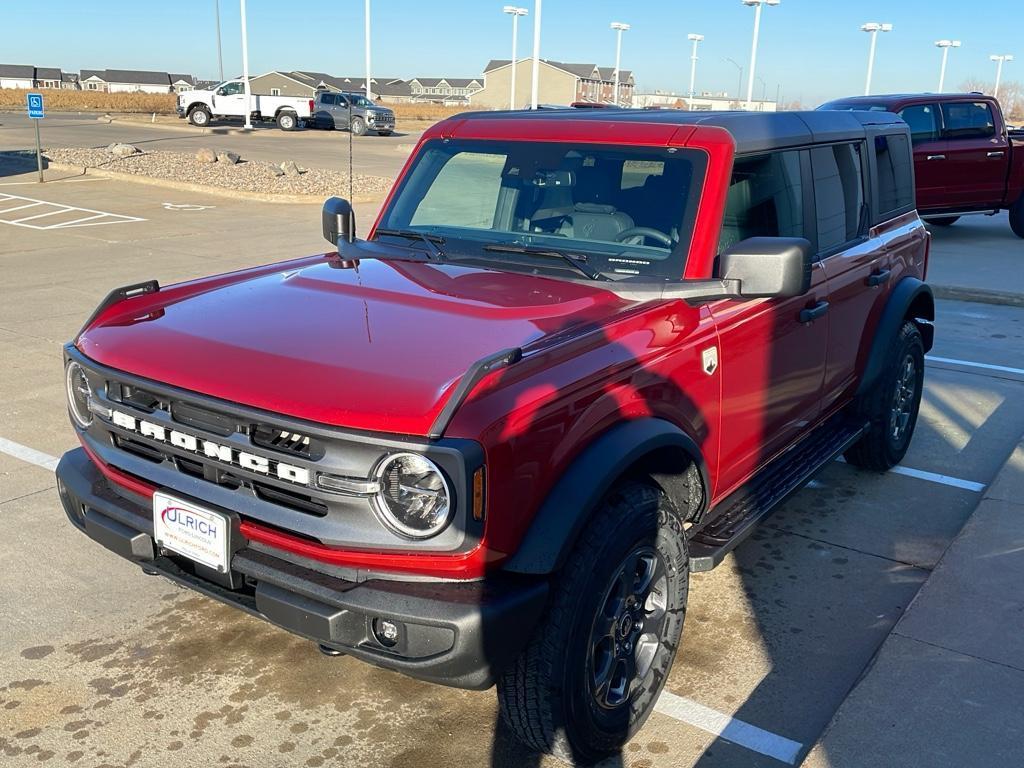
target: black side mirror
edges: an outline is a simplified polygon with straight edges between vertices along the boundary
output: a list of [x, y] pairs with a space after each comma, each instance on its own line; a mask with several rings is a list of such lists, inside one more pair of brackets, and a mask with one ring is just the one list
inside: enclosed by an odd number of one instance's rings
[[342, 246], [346, 243], [352, 243], [355, 239], [355, 218], [353, 209], [349, 201], [343, 198], [331, 197], [325, 201], [322, 211], [322, 225], [324, 238], [337, 247]]
[[719, 256], [719, 277], [725, 280], [738, 280], [740, 295], [744, 298], [775, 297], [793, 297], [802, 295], [809, 290], [811, 281], [812, 245], [804, 238], [754, 237], [738, 242]]

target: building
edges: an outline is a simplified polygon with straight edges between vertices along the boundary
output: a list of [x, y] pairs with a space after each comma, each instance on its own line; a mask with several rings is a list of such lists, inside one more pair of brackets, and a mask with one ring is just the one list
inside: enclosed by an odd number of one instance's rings
[[74, 87], [74, 81], [69, 81], [68, 76], [59, 68], [46, 68], [29, 65], [6, 65], [0, 64], [0, 88], [35, 89], [57, 89]]
[[[325, 73], [306, 71], [272, 71], [249, 79], [252, 93], [262, 95], [299, 96], [313, 97], [317, 91], [326, 90], [341, 92], [365, 91], [365, 76], [336, 76]], [[375, 95], [388, 84], [404, 82], [397, 78], [371, 78], [371, 84]]]
[[448, 105], [463, 105], [468, 104], [470, 97], [483, 88], [482, 78], [451, 78], [417, 77], [408, 81], [410, 87], [412, 100], [419, 102], [436, 102]]
[[[645, 93], [636, 93], [634, 99], [634, 106], [644, 108], [672, 108], [695, 111], [734, 111], [747, 109], [745, 100], [733, 98], [724, 92], [717, 93], [703, 92], [698, 96], [691, 98], [671, 92], [660, 91]], [[777, 104], [773, 101], [753, 100], [751, 111], [773, 112], [777, 111]]]
[[192, 75], [182, 74], [170, 74], [169, 77], [172, 90], [177, 93], [196, 89], [196, 83], [195, 79]]
[[[567, 63], [541, 59], [538, 82], [538, 99], [539, 103], [566, 105], [576, 102], [615, 103], [614, 68], [584, 63]], [[470, 102], [474, 107], [504, 109], [509, 107], [512, 67], [512, 60], [491, 60], [484, 70], [484, 87], [470, 96]], [[516, 84], [515, 107], [520, 108], [530, 103], [532, 87], [532, 57], [516, 61]], [[635, 84], [633, 74], [628, 70], [620, 70], [619, 81], [618, 103], [632, 106]]]
[[194, 88], [194, 77], [190, 75], [172, 75], [175, 81], [172, 85], [172, 76], [168, 72], [132, 70], [104, 70], [82, 69], [79, 80], [81, 90], [101, 91], [115, 93], [167, 93]]

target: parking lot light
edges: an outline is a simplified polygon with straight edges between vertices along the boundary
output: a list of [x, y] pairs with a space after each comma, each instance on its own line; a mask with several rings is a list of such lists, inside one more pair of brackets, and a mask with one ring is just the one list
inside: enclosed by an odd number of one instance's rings
[[503, 7], [503, 13], [508, 14], [512, 16], [512, 46], [511, 69], [511, 82], [510, 109], [514, 110], [516, 102], [517, 49], [517, 34], [519, 17], [528, 15], [528, 9], [509, 5]]
[[884, 23], [870, 22], [862, 25], [860, 29], [871, 34], [871, 38], [864, 96], [870, 95], [871, 84], [878, 32], [891, 32], [894, 26], [890, 23]]
[[254, 130], [251, 119], [251, 91], [249, 79], [247, 40], [246, 0], [240, 0], [241, 30], [242, 41], [243, 73], [243, 83], [245, 99], [245, 120], [244, 129], [248, 131]]
[[365, 0], [364, 20], [365, 30], [365, 71], [366, 75], [365, 90], [365, 97], [372, 102], [371, 67], [371, 51], [370, 26], [371, 22], [370, 18], [371, 14], [370, 4], [370, 0]]
[[616, 53], [614, 73], [613, 98], [613, 103], [617, 105], [621, 103], [619, 97], [620, 63], [621, 57], [621, 50], [622, 32], [626, 31], [630, 29], [630, 25], [622, 22], [612, 22], [609, 27], [616, 32], [617, 39], [616, 46]]
[[691, 68], [689, 90], [689, 97], [691, 101], [694, 97], [695, 91], [695, 81], [696, 65], [698, 57], [697, 52], [699, 42], [704, 41], [704, 35], [692, 33], [688, 35], [688, 40], [692, 41]]
[[1006, 62], [1013, 61], [1014, 57], [1010, 54], [1004, 54], [1000, 55], [991, 55], [990, 60], [997, 62], [997, 69], [995, 83], [993, 93], [993, 98], [998, 98], [998, 93], [1000, 85], [1003, 65]]
[[782, 0], [740, 0], [745, 5], [755, 7], [755, 16], [748, 82], [746, 102], [746, 108], [748, 111], [752, 109], [752, 102], [756, 63], [756, 59], [758, 43], [760, 22], [762, 6], [766, 5], [771, 6], [779, 6]]
[[938, 91], [940, 93], [944, 91], [944, 86], [948, 55], [950, 48], [956, 48], [961, 47], [961, 41], [957, 40], [952, 40], [944, 39], [935, 42], [935, 46], [942, 49], [942, 58]]
[[534, 30], [532, 72], [531, 99], [531, 108], [536, 110], [538, 106], [539, 74], [539, 61], [541, 22], [542, 0], [535, 0], [534, 17]]

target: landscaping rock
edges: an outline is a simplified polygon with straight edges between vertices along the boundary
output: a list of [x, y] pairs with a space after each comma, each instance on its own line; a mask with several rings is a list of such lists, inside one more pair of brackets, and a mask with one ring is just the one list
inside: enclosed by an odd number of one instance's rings
[[140, 153], [140, 150], [136, 147], [132, 145], [123, 143], [112, 143], [107, 147], [107, 151], [119, 158], [129, 157], [129, 156]]
[[197, 161], [204, 163], [212, 163], [217, 161], [217, 154], [211, 148], [202, 148], [197, 151], [195, 156]]
[[269, 174], [274, 177], [280, 177], [285, 176], [285, 171], [281, 167], [276, 165], [271, 165], [268, 169]]
[[216, 156], [219, 163], [236, 164], [241, 160], [240, 156], [236, 153], [228, 151], [218, 152]]
[[285, 161], [280, 166], [285, 176], [294, 177], [300, 176], [301, 172], [297, 165], [294, 161]]

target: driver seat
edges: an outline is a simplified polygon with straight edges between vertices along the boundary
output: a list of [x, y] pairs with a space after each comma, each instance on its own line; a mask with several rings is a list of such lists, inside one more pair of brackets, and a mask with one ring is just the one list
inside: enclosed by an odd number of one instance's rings
[[571, 238], [600, 241], [614, 242], [619, 234], [634, 227], [634, 221], [629, 215], [618, 210], [612, 205], [596, 203], [576, 203], [571, 213], [567, 215], [557, 230], [558, 234]]

